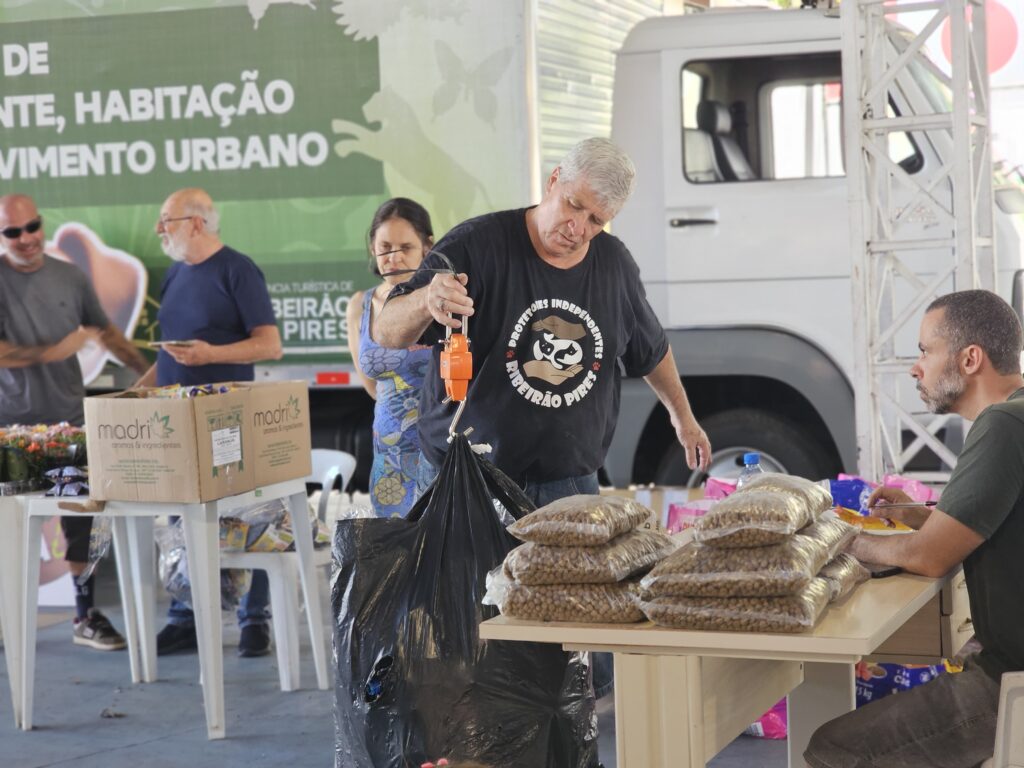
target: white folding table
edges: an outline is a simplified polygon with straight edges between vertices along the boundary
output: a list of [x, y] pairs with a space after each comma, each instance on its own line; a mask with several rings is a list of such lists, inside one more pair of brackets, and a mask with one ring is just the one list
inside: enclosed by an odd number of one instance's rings
[[[304, 480], [292, 480], [206, 503], [164, 503], [108, 501], [102, 511], [91, 514], [111, 516], [133, 682], [156, 680], [156, 651], [154, 617], [153, 517], [174, 514], [182, 517], [192, 591], [208, 736], [214, 740], [225, 736], [220, 580], [219, 517], [239, 508], [276, 499], [285, 499], [290, 507], [303, 594], [306, 606], [318, 683], [324, 688], [328, 677], [327, 654], [314, 560], [312, 530], [308, 514]], [[0, 611], [16, 721], [23, 730], [32, 729], [32, 716], [41, 528], [44, 520], [50, 516], [76, 514], [58, 509], [59, 501], [84, 502], [80, 497], [62, 499], [37, 495], [0, 498], [0, 518], [12, 535], [0, 538]], [[297, 664], [289, 663], [282, 673], [282, 685], [286, 690], [297, 686]], [[295, 681], [284, 687], [292, 672], [296, 673]]]

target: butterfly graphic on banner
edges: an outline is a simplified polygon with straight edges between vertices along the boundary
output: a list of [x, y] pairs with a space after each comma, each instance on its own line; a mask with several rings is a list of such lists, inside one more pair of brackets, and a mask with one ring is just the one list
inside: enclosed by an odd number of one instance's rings
[[501, 49], [491, 54], [471, 70], [446, 43], [439, 40], [434, 42], [436, 58], [444, 82], [433, 95], [434, 117], [442, 115], [452, 108], [461, 95], [465, 99], [471, 99], [477, 117], [493, 126], [497, 115], [498, 103], [494, 88], [511, 62], [513, 54], [512, 47]]

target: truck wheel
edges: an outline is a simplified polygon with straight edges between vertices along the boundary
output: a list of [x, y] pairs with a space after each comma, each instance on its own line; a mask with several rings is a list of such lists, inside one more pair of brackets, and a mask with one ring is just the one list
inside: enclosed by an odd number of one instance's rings
[[[787, 419], [767, 412], [751, 409], [737, 409], [714, 414], [701, 423], [712, 444], [712, 457], [708, 474], [716, 477], [737, 478], [742, 470], [743, 453], [759, 451], [761, 467], [767, 472], [772, 471], [802, 476], [815, 480], [829, 476], [835, 471], [828, 458], [831, 453], [808, 432]], [[708, 477], [704, 473], [691, 471], [686, 465], [684, 449], [674, 441], [666, 451], [654, 476], [656, 484], [698, 486]]]

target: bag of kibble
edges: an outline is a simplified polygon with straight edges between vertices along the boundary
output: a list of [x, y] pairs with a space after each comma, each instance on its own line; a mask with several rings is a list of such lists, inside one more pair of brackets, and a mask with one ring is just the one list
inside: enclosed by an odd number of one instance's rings
[[603, 583], [617, 582], [656, 563], [675, 549], [678, 543], [666, 533], [644, 530], [633, 530], [619, 536], [608, 543], [593, 547], [555, 547], [529, 542], [509, 552], [504, 563], [505, 574], [524, 585]]
[[813, 517], [804, 498], [785, 493], [768, 491], [736, 492], [713, 506], [694, 526], [694, 540], [718, 547], [752, 547], [765, 546], [779, 543], [813, 521]]
[[580, 584], [524, 585], [511, 581], [499, 568], [489, 574], [487, 580], [487, 592], [483, 601], [486, 605], [497, 605], [502, 615], [523, 620], [595, 623], [630, 623], [642, 621], [645, 617], [639, 607], [639, 584], [635, 579], [612, 584]]
[[506, 528], [511, 534], [522, 541], [562, 547], [581, 546], [597, 546], [639, 526], [648, 518], [651, 512], [648, 508], [632, 499], [614, 496], [586, 495], [577, 495], [557, 500], [526, 515]]
[[641, 602], [641, 608], [646, 616], [657, 624], [662, 626], [695, 630], [793, 633], [805, 631], [815, 625], [828, 604], [830, 591], [824, 579], [815, 578], [799, 594], [783, 597], [708, 598], [661, 597]]
[[820, 485], [814, 482], [801, 477], [776, 473], [764, 473], [751, 476], [736, 493], [745, 493], [753, 491], [771, 491], [787, 493], [800, 497], [806, 502], [808, 509], [814, 518], [833, 506], [833, 500], [830, 492]]
[[848, 553], [842, 553], [823, 567], [819, 573], [820, 577], [827, 581], [830, 589], [830, 602], [835, 602], [841, 599], [851, 592], [857, 586], [870, 578], [870, 572], [852, 555]]
[[641, 582], [645, 597], [675, 596], [708, 597], [787, 596], [805, 589], [827, 560], [827, 550], [821, 542], [796, 534], [779, 544], [764, 547], [724, 549], [691, 542], [660, 562]]
[[825, 546], [828, 552], [828, 560], [833, 560], [842, 552], [857, 535], [859, 531], [857, 527], [837, 518], [833, 517], [819, 520], [806, 528], [802, 529], [799, 534], [820, 542]]

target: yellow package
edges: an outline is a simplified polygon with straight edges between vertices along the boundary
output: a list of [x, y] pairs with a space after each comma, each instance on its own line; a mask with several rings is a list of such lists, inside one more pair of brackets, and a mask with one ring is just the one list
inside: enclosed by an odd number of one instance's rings
[[895, 531], [906, 532], [914, 529], [900, 522], [891, 520], [883, 517], [865, 516], [854, 510], [838, 506], [835, 510], [838, 517], [845, 522], [855, 525], [865, 531]]

